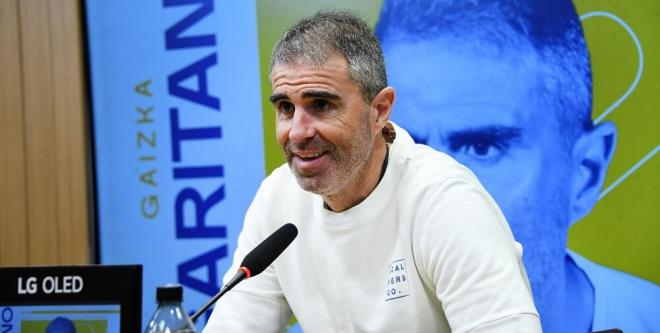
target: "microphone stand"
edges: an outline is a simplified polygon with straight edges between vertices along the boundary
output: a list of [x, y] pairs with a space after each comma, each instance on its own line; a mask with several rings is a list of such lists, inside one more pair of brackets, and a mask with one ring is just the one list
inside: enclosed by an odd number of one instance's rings
[[224, 286], [221, 289], [212, 299], [193, 315], [190, 318], [194, 323], [198, 318], [200, 316], [221, 297], [228, 291], [230, 290], [240, 282], [245, 279], [249, 277], [249, 274], [245, 272], [242, 266], [234, 277]]

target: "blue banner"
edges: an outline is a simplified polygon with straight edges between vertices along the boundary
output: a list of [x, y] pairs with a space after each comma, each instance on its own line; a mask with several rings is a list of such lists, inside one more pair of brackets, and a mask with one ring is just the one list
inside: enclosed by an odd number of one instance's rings
[[101, 264], [144, 264], [143, 327], [155, 309], [155, 287], [175, 281], [185, 287], [184, 306], [191, 311], [201, 307], [218, 289], [223, 274], [229, 266], [244, 214], [264, 174], [262, 111], [259, 75], [256, 12], [255, 1], [215, 2], [211, 0], [185, 0], [141, 1], [118, 0], [114, 1], [86, 1], [86, 12], [90, 61], [97, 209]]

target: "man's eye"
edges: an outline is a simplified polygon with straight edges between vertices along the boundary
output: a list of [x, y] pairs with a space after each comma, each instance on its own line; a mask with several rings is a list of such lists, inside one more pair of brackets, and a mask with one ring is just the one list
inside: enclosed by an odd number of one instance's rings
[[324, 100], [316, 100], [314, 104], [315, 109], [321, 111], [325, 111], [331, 108], [331, 104], [328, 102]]
[[482, 156], [486, 157], [490, 154], [494, 153], [497, 148], [493, 145], [481, 142], [475, 144], [470, 147], [471, 151], [470, 153], [472, 153], [476, 156]]
[[490, 142], [476, 141], [478, 142], [466, 143], [452, 147], [452, 149], [455, 153], [463, 156], [463, 158], [469, 158], [480, 161], [487, 162], [494, 161], [500, 157], [504, 153], [503, 151], [505, 147], [501, 144]]
[[283, 115], [292, 115], [295, 110], [295, 108], [293, 104], [288, 102], [280, 102], [277, 106], [278, 113], [282, 114]]
[[449, 153], [459, 161], [469, 165], [472, 163], [478, 163], [485, 165], [496, 163], [501, 159], [512, 153], [512, 149], [515, 149], [515, 145], [519, 144], [521, 129], [513, 127], [490, 126], [476, 130], [468, 130], [461, 132], [451, 133], [448, 138], [448, 143]]

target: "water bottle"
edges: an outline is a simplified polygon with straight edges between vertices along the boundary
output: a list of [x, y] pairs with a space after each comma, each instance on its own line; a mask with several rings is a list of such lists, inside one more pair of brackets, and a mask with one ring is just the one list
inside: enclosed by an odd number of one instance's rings
[[156, 295], [158, 305], [156, 310], [146, 328], [145, 333], [196, 333], [194, 325], [185, 311], [182, 305], [183, 295], [183, 286], [170, 284], [158, 287]]

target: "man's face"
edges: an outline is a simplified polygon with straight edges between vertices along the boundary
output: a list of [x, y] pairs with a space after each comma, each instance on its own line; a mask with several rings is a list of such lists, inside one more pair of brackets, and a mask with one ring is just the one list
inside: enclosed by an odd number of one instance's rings
[[273, 93], [271, 98], [276, 109], [276, 131], [277, 139], [286, 156], [287, 161], [299, 184], [304, 190], [323, 195], [334, 195], [346, 189], [356, 182], [373, 150], [374, 136], [369, 117], [368, 106], [363, 100], [361, 89], [350, 79], [346, 60], [342, 57], [335, 56], [330, 58], [321, 66], [310, 65], [304, 62], [298, 62], [294, 64], [278, 64], [273, 67], [271, 78]]
[[414, 138], [450, 155], [473, 170], [485, 187], [501, 207], [517, 240], [524, 245], [524, 260], [537, 301], [551, 291], [563, 264], [568, 226], [568, 200], [569, 186], [566, 182], [570, 165], [570, 150], [563, 146], [554, 111], [545, 105], [538, 93], [538, 79], [534, 68], [538, 65], [532, 54], [524, 51], [508, 55], [489, 50], [474, 52], [473, 45], [461, 45], [459, 41], [438, 40], [433, 42], [407, 43], [384, 43], [390, 81], [397, 91], [398, 100], [392, 119], [411, 132]]

